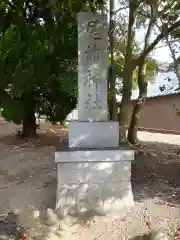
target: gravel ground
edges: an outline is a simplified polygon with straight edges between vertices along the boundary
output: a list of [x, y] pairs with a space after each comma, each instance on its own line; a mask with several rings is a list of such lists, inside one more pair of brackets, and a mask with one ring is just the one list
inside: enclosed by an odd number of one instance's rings
[[53, 209], [55, 205], [56, 185], [56, 166], [54, 162], [54, 154], [56, 144], [60, 137], [62, 138], [66, 137], [66, 131], [60, 128], [43, 125], [40, 131], [40, 138], [32, 141], [26, 141], [19, 139], [12, 135], [16, 133], [16, 126], [1, 121], [0, 126], [1, 135], [0, 140], [0, 227], [1, 226], [8, 212], [13, 211], [18, 217], [17, 225], [19, 224], [25, 228], [28, 239], [56, 240], [61, 239], [66, 239], [79, 240], [83, 239], [92, 240], [100, 240], [139, 239], [136, 236], [147, 233], [147, 228], [144, 217], [150, 221], [154, 230], [162, 229], [166, 232], [170, 233], [179, 225], [180, 215], [179, 209], [180, 191], [180, 159], [178, 154], [179, 150], [180, 136], [164, 135], [142, 132], [138, 135], [142, 141], [149, 139], [144, 148], [146, 153], [137, 155], [132, 167], [132, 183], [135, 202], [135, 207], [124, 215], [114, 219], [96, 218], [91, 226], [82, 225], [74, 225], [73, 227], [63, 230], [65, 226], [59, 221], [60, 226], [48, 226], [42, 215], [45, 206]]

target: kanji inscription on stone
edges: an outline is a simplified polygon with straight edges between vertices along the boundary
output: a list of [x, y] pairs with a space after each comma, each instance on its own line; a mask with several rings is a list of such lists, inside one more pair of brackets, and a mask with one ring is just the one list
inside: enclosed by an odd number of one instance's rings
[[82, 12], [78, 14], [78, 86], [79, 90], [78, 101], [78, 121], [87, 121], [91, 120], [96, 121], [107, 121], [108, 110], [107, 101], [107, 79], [108, 57], [107, 49], [108, 43], [108, 30], [107, 17], [106, 15], [96, 14], [89, 12]]

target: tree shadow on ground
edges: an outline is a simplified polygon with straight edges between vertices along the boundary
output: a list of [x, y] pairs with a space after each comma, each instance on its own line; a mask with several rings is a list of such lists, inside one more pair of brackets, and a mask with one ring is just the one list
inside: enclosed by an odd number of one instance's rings
[[144, 234], [142, 235], [136, 236], [129, 239], [130, 240], [151, 240], [151, 235], [149, 234]]
[[[62, 230], [61, 230], [59, 225], [53, 226], [54, 223], [46, 223], [46, 216], [44, 214], [47, 208], [54, 209], [55, 205], [56, 197], [56, 189], [57, 185], [56, 183], [56, 179], [54, 179], [49, 186], [43, 187], [37, 190], [33, 189], [24, 189], [16, 194], [21, 195], [16, 199], [9, 199], [9, 205], [11, 206], [11, 210], [7, 212], [1, 216], [0, 225], [0, 239], [8, 240], [13, 239], [19, 240], [19, 237], [15, 238], [10, 238], [17, 235], [19, 228], [24, 230], [24, 234], [28, 237], [26, 238], [41, 240], [56, 239], [56, 237], [60, 238]], [[29, 195], [34, 195], [34, 197], [27, 198], [26, 196], [28, 191], [31, 191]], [[8, 215], [12, 215], [13, 219], [8, 217]], [[17, 201], [17, 199], [21, 199], [21, 202]]]
[[[12, 125], [9, 130], [13, 133], [9, 134], [1, 134], [0, 137], [0, 143], [2, 143], [9, 146], [14, 147], [19, 146], [17, 147], [22, 147], [27, 149], [33, 147], [39, 148], [47, 146], [50, 146], [55, 147], [61, 138], [62, 139], [63, 139], [67, 137], [67, 129], [60, 125], [52, 125], [48, 123], [46, 124], [42, 124], [41, 128], [37, 130], [37, 136], [36, 138], [30, 137], [26, 138], [15, 135], [17, 134], [16, 126], [12, 124]], [[7, 128], [7, 123], [5, 122], [0, 122], [0, 127], [3, 128]]]
[[15, 213], [11, 212], [9, 212], [7, 216], [0, 220], [0, 239], [8, 240], [11, 239], [19, 239], [18, 222], [18, 217]]
[[142, 201], [147, 198], [159, 198], [162, 203], [166, 202], [167, 204], [174, 205], [179, 204], [180, 194], [180, 157], [178, 153], [180, 147], [179, 145], [175, 145], [153, 142], [155, 143], [146, 143], [145, 153], [139, 152], [141, 153], [136, 154], [135, 160], [132, 164], [132, 184], [135, 201]]

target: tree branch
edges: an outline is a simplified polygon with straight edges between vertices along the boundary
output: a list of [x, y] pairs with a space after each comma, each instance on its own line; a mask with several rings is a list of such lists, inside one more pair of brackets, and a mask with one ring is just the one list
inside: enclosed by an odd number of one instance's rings
[[144, 51], [147, 49], [149, 40], [151, 34], [152, 28], [154, 24], [156, 21], [156, 15], [155, 17], [153, 13], [153, 9], [151, 6], [151, 15], [152, 15], [150, 20], [149, 21], [148, 27], [145, 38]]
[[116, 10], [115, 13], [116, 15], [119, 11], [124, 10], [130, 8], [127, 6], [123, 7], [122, 7]]
[[[167, 27], [165, 26], [164, 25], [164, 29], [166, 33], [165, 38], [167, 45], [168, 46], [171, 53], [171, 56], [174, 62], [174, 72], [178, 80], [179, 85], [180, 87], [180, 75], [179, 68], [176, 57], [175, 51], [173, 49], [168, 37], [167, 31]], [[158, 24], [157, 27], [159, 28]]]
[[154, 48], [165, 36], [167, 33], [167, 35], [173, 31], [180, 26], [180, 20], [176, 22], [170, 27], [168, 28], [167, 29], [164, 33], [164, 31], [158, 35], [154, 41], [148, 46], [138, 58], [134, 60], [133, 69], [133, 71], [136, 67]]

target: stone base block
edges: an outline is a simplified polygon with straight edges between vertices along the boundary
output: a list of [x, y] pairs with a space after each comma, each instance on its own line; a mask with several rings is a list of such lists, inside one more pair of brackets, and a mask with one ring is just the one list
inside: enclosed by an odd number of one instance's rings
[[57, 172], [58, 177], [57, 196], [56, 209], [60, 209], [61, 214], [63, 217], [69, 214], [72, 215], [81, 215], [90, 212], [99, 215], [115, 214], [125, 208], [133, 206], [133, 197], [131, 185], [131, 162], [134, 158], [134, 152], [131, 150], [112, 149], [110, 150], [88, 150], [89, 154], [87, 154], [87, 150], [75, 151], [69, 150], [71, 151], [56, 152]]
[[85, 122], [71, 121], [73, 122], [69, 122], [68, 126], [69, 138], [69, 147], [72, 148], [76, 147], [77, 148], [95, 148], [114, 147], [118, 147], [119, 145], [119, 123], [114, 121], [102, 122]]

